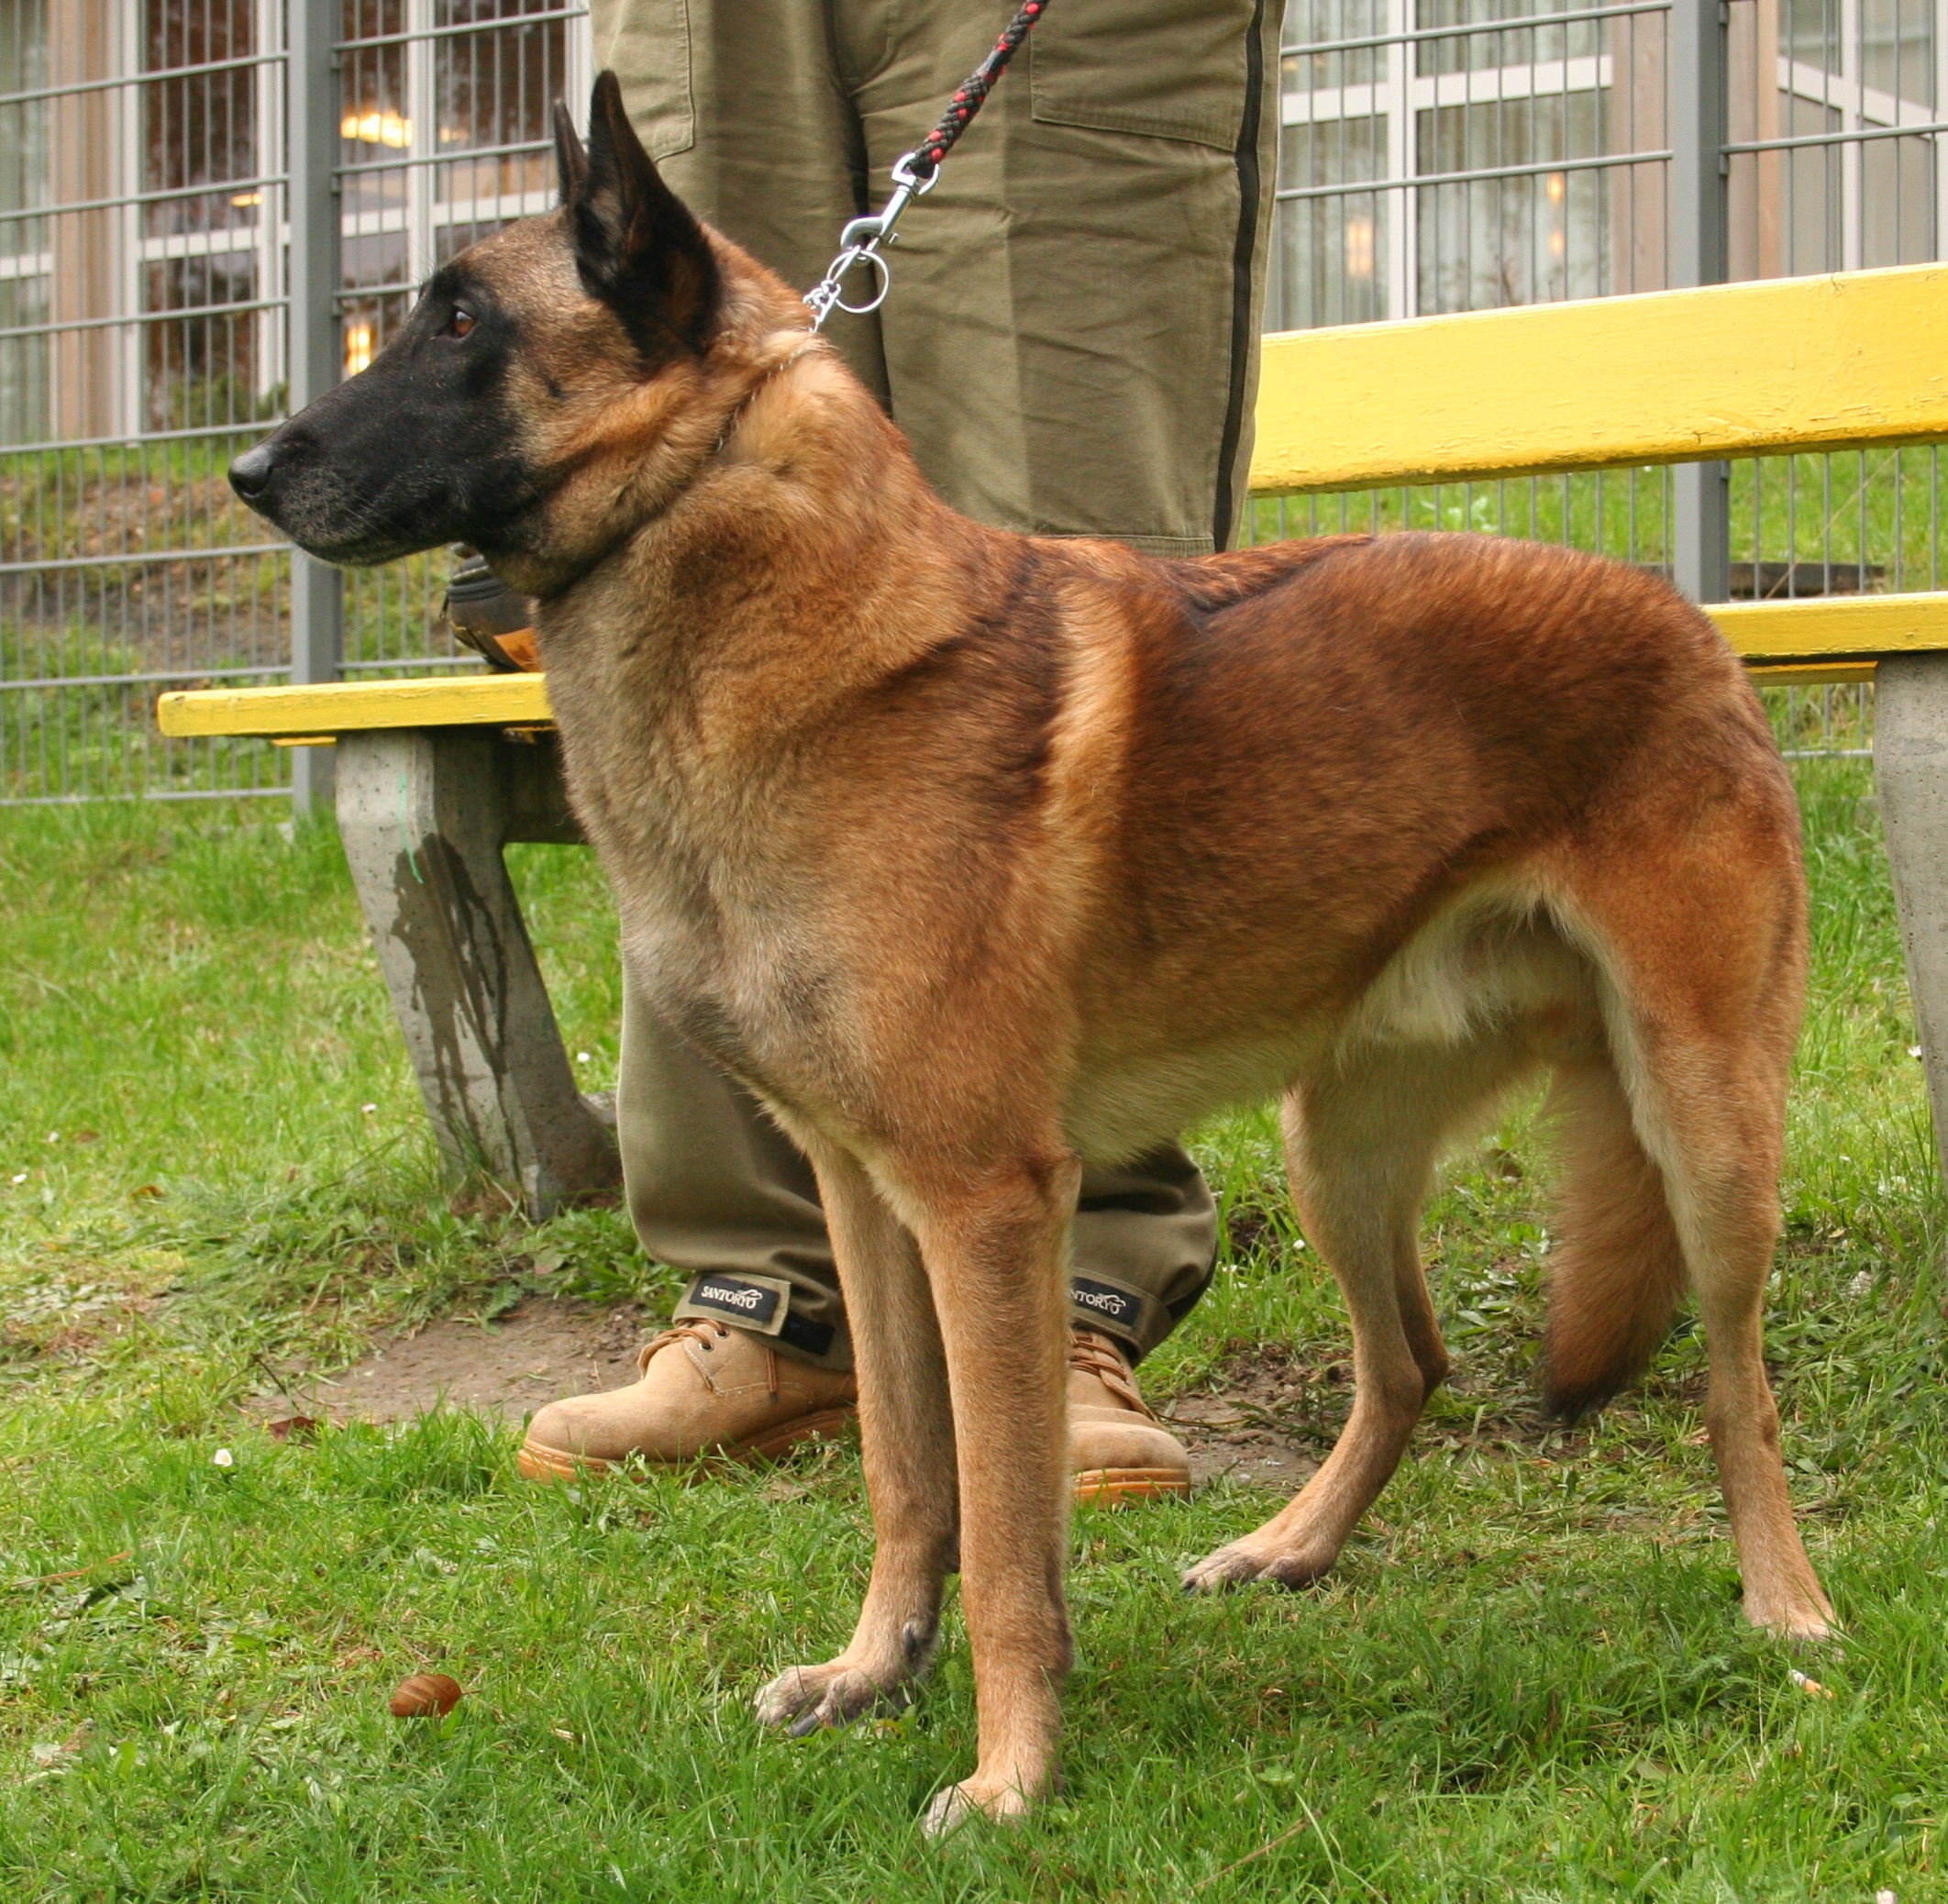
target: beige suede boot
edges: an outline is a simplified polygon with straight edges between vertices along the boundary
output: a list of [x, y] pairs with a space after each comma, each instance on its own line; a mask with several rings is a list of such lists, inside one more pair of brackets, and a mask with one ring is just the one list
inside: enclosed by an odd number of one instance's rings
[[639, 1352], [640, 1380], [621, 1389], [557, 1400], [534, 1416], [518, 1458], [521, 1474], [534, 1479], [573, 1478], [578, 1471], [602, 1471], [632, 1455], [653, 1464], [679, 1464], [709, 1453], [746, 1459], [775, 1456], [802, 1439], [836, 1434], [856, 1413], [857, 1382], [852, 1373], [828, 1370], [778, 1355], [767, 1338], [707, 1319], [685, 1319], [655, 1338]]
[[[535, 1415], [517, 1460], [522, 1475], [539, 1481], [571, 1478], [580, 1471], [602, 1472], [628, 1456], [674, 1466], [710, 1453], [747, 1459], [775, 1456], [802, 1439], [836, 1434], [857, 1411], [856, 1378], [778, 1356], [765, 1338], [707, 1319], [687, 1319], [652, 1340], [639, 1353], [641, 1378], [623, 1389], [556, 1401]], [[1189, 1455], [1151, 1414], [1113, 1341], [1090, 1330], [1074, 1329], [1071, 1337], [1068, 1386], [1070, 1456], [1078, 1501], [1107, 1505], [1187, 1493], [1190, 1488]]]
[[1157, 1421], [1136, 1388], [1132, 1371], [1113, 1339], [1085, 1328], [1072, 1328], [1068, 1389], [1071, 1466], [1077, 1503], [1118, 1506], [1132, 1500], [1188, 1495], [1190, 1486], [1190, 1466], [1187, 1451]]

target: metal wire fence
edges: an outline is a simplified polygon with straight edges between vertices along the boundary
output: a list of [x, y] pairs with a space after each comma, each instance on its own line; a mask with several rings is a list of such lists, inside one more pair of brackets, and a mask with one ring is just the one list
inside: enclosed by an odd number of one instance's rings
[[287, 640], [277, 593], [282, 557], [222, 480], [227, 459], [279, 408], [282, 288], [276, 219], [281, 49], [254, 0], [208, 0], [194, 9], [134, 8], [107, 0], [0, 0], [0, 796], [12, 801], [76, 799], [138, 790], [160, 798], [204, 791], [272, 791], [277, 776], [257, 748], [160, 742], [147, 716], [155, 689], [187, 679], [275, 677], [284, 667]]
[[[291, 85], [328, 87], [338, 134], [336, 157], [338, 354], [344, 373], [363, 367], [437, 263], [503, 223], [546, 206], [548, 114], [555, 97], [587, 90], [585, 13], [548, 0], [342, 0], [330, 72], [307, 72], [291, 34], [304, 1], [231, 0], [0, 0], [0, 803], [285, 794], [291, 779], [283, 753], [255, 741], [167, 741], [155, 729], [150, 709], [163, 688], [283, 679], [292, 666], [292, 555], [228, 491], [227, 463], [288, 407], [293, 183], [286, 163]], [[438, 621], [444, 560], [425, 559], [346, 578], [338, 670], [349, 675], [477, 665]]]
[[[293, 557], [229, 494], [227, 460], [315, 380], [313, 301], [291, 293], [323, 256], [333, 300], [327, 373], [356, 371], [382, 347], [427, 272], [469, 242], [548, 203], [548, 112], [556, 95], [584, 96], [590, 66], [585, 13], [564, 0], [0, 0], [0, 803], [284, 793], [287, 757], [256, 742], [163, 740], [149, 712], [163, 687], [282, 678], [303, 675], [472, 667], [437, 616], [445, 558], [425, 558], [329, 582], [328, 629], [293, 584]], [[1948, 0], [1729, 0], [1729, 27], [1701, 42], [1702, 0], [1288, 0], [1270, 328], [1290, 328], [1931, 259], [1948, 244]], [[1671, 571], [1709, 597], [1942, 587], [1940, 453], [1915, 449], [1254, 502], [1245, 529], [1253, 537], [1346, 526], [1435, 526], [1544, 537]], [[1774, 697], [1782, 736], [1793, 750], [1858, 751], [1869, 736], [1870, 694], [1830, 689]], [[300, 140], [304, 113], [327, 115], [325, 142]], [[1720, 191], [1723, 227], [1699, 212]]]

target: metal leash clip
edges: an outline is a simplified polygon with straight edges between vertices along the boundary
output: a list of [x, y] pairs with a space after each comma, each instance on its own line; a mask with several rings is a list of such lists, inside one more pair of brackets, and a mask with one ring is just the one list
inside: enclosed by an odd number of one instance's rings
[[[891, 291], [891, 262], [880, 254], [880, 247], [896, 242], [895, 225], [910, 202], [932, 190], [939, 176], [937, 168], [923, 179], [912, 170], [919, 155], [917, 149], [902, 156], [890, 170], [895, 189], [881, 212], [852, 220], [841, 231], [841, 249], [823, 279], [802, 296], [814, 315], [812, 329], [817, 332], [834, 309], [864, 315], [879, 309]], [[876, 277], [867, 302], [854, 304], [844, 301], [843, 280], [861, 263], [870, 267]]]
[[[879, 249], [895, 242], [894, 226], [909, 203], [934, 188], [941, 163], [972, 121], [1019, 47], [1046, 9], [1048, 0], [1025, 0], [1004, 29], [980, 66], [956, 92], [938, 122], [919, 147], [902, 156], [890, 170], [895, 189], [880, 213], [854, 219], [842, 229], [841, 249], [824, 278], [802, 297], [813, 315], [812, 331], [817, 332], [834, 309], [864, 315], [879, 309], [891, 291], [891, 266]], [[842, 298], [844, 279], [863, 262], [876, 273], [869, 302], [849, 304]]]

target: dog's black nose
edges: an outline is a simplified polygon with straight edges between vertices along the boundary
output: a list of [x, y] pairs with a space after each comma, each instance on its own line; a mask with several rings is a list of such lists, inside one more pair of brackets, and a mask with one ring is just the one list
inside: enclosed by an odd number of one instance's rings
[[271, 441], [267, 438], [234, 459], [228, 469], [228, 480], [235, 492], [248, 503], [262, 495], [269, 482], [275, 459]]

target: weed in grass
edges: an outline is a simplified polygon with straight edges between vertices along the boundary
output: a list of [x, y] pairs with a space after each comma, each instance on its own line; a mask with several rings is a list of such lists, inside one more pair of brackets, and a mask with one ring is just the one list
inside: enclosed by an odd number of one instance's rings
[[[375, 1331], [541, 1285], [667, 1306], [674, 1280], [638, 1258], [619, 1211], [581, 1210], [544, 1225], [447, 1210], [411, 1078], [329, 835], [142, 809], [10, 817], [0, 843], [0, 1895], [27, 1898], [1339, 1899], [1810, 1899], [1937, 1897], [1948, 1748], [1948, 1539], [1942, 1532], [1941, 1197], [1867, 777], [1853, 765], [1801, 769], [1815, 905], [1815, 991], [1799, 1067], [1770, 1336], [1795, 1490], [1849, 1638], [1806, 1661], [1744, 1630], [1699, 1411], [1702, 1346], [1681, 1323], [1642, 1391], [1570, 1434], [1536, 1420], [1528, 1362], [1548, 1260], [1545, 1137], [1528, 1105], [1445, 1176], [1425, 1236], [1456, 1375], [1339, 1571], [1308, 1592], [1184, 1600], [1178, 1568], [1264, 1517], [1259, 1490], [1221, 1482], [1190, 1502], [1077, 1516], [1070, 1584], [1078, 1640], [1064, 1799], [1020, 1831], [923, 1844], [913, 1818], [972, 1758], [972, 1686], [953, 1618], [937, 1681], [907, 1714], [792, 1744], [758, 1734], [745, 1700], [770, 1672], [840, 1644], [866, 1579], [866, 1515], [855, 1455], [828, 1445], [769, 1470], [540, 1489], [515, 1478], [508, 1434], [460, 1413], [277, 1440], [234, 1407], [271, 1359], [345, 1360]], [[1345, 1335], [1336, 1297], [1293, 1224], [1269, 1115], [1250, 1111], [1198, 1135], [1230, 1237], [1212, 1293], [1145, 1372], [1160, 1398], [1260, 1372], [1254, 1390], [1322, 1448], [1345, 1409]], [[610, 911], [586, 855], [529, 848], [513, 857], [566, 1033], [590, 1088], [613, 1078], [617, 991]], [[444, 1721], [393, 1721], [386, 1699], [414, 1670], [451, 1673], [467, 1694]]]

